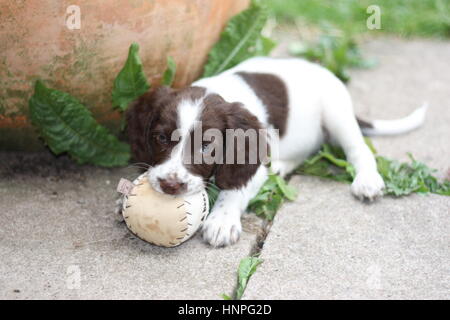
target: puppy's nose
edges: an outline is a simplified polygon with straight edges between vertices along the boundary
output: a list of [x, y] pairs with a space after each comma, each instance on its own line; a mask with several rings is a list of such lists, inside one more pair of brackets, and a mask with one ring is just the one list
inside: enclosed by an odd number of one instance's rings
[[172, 178], [166, 179], [162, 179], [158, 178], [159, 182], [161, 188], [164, 193], [172, 195], [176, 195], [181, 193], [185, 191], [186, 189], [186, 184], [176, 179], [170, 179]]

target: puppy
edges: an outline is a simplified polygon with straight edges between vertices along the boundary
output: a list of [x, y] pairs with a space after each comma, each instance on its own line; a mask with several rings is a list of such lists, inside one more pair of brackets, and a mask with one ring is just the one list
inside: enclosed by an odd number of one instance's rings
[[[146, 94], [134, 103], [127, 115], [129, 139], [135, 159], [149, 165], [148, 178], [154, 189], [160, 192], [173, 195], [195, 193], [213, 180], [221, 190], [217, 200], [203, 226], [203, 239], [214, 247], [227, 246], [238, 241], [241, 231], [240, 217], [266, 180], [270, 170], [283, 176], [288, 174], [319, 149], [325, 141], [342, 147], [349, 162], [355, 167], [356, 175], [350, 190], [357, 198], [373, 200], [382, 194], [384, 183], [378, 172], [375, 158], [364, 141], [362, 134], [395, 134], [409, 131], [417, 127], [424, 121], [425, 107], [419, 109], [401, 120], [364, 122], [356, 119], [349, 94], [344, 84], [325, 68], [301, 59], [277, 59], [260, 57], [250, 59], [233, 68], [213, 77], [201, 79], [187, 88], [176, 90], [164, 87]], [[230, 130], [244, 132], [244, 145], [239, 145], [237, 136], [227, 135]], [[233, 158], [241, 156], [241, 162], [220, 159], [219, 155], [231, 154]], [[270, 151], [270, 169], [266, 157], [260, 151], [265, 148]], [[252, 135], [246, 132], [256, 132], [256, 140], [251, 141]], [[206, 134], [212, 131], [216, 133], [208, 138]], [[274, 133], [265, 133], [264, 129], [271, 129]]]

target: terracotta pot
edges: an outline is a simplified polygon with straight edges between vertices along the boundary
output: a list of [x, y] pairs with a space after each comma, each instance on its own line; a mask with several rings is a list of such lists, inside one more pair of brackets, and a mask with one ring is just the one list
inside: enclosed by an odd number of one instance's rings
[[[216, 41], [227, 22], [231, 17], [248, 6], [249, 0], [79, 0], [75, 1], [49, 0], [38, 1], [30, 0], [15, 1], [0, 0], [0, 150], [34, 150], [42, 148], [42, 142], [37, 139], [36, 131], [32, 128], [27, 118], [28, 100], [32, 94], [35, 80], [42, 79], [48, 86], [71, 93], [88, 106], [98, 120], [117, 133], [120, 114], [112, 109], [110, 96], [114, 79], [126, 60], [129, 45], [133, 42], [140, 43], [140, 53], [146, 74], [153, 85], [157, 85], [166, 66], [166, 59], [170, 54], [178, 64], [175, 86], [184, 86], [196, 79], [201, 73], [209, 51]], [[76, 11], [66, 10], [74, 3], [79, 7], [81, 26], [77, 29]]]

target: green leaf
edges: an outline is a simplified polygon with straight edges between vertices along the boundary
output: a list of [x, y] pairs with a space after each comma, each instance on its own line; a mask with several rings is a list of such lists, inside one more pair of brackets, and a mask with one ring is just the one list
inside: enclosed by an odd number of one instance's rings
[[350, 165], [349, 164], [346, 160], [340, 159], [334, 156], [332, 153], [328, 152], [322, 152], [321, 155], [335, 165], [342, 168], [348, 168], [346, 167]]
[[30, 116], [33, 123], [38, 129], [41, 136], [53, 152], [57, 155], [67, 151], [78, 163], [87, 163], [106, 167], [121, 166], [128, 164], [130, 156], [130, 149], [128, 145], [119, 141], [116, 137], [110, 134], [107, 129], [97, 123], [88, 109], [80, 103], [77, 99], [66, 93], [52, 89], [46, 87], [41, 81], [37, 81], [35, 85], [35, 90], [34, 94], [29, 101], [29, 106]]
[[[450, 181], [439, 182], [437, 178], [433, 175], [435, 171], [424, 164], [417, 161], [409, 154], [411, 163], [403, 163], [380, 156], [376, 156], [378, 171], [384, 180], [386, 187], [384, 193], [398, 197], [408, 195], [412, 193], [433, 193], [443, 195], [450, 195]], [[317, 176], [343, 182], [351, 183], [355, 176], [355, 169], [346, 159], [343, 150], [324, 143], [321, 151], [318, 154], [307, 160], [296, 170], [297, 173]], [[366, 138], [366, 142], [373, 153], [377, 153], [370, 139]]]
[[297, 195], [297, 190], [294, 188], [288, 185], [285, 180], [281, 177], [277, 175], [275, 177], [277, 184], [280, 189], [285, 197], [290, 200], [293, 201], [296, 199]]
[[345, 34], [342, 36], [333, 35], [330, 33], [324, 33], [315, 43], [295, 43], [290, 46], [290, 54], [303, 57], [307, 59], [321, 64], [332, 72], [343, 81], [346, 82], [350, 79], [348, 72], [349, 67], [362, 68], [370, 68], [377, 64], [373, 61], [364, 59], [356, 43], [351, 34]]
[[225, 300], [232, 300], [232, 298], [226, 294], [222, 294], [221, 297]]
[[436, 170], [430, 168], [424, 164], [416, 160], [409, 154], [411, 163], [401, 163], [395, 160], [391, 160], [384, 157], [379, 156], [376, 158], [379, 171], [383, 178], [386, 186], [385, 193], [390, 195], [399, 196], [404, 196], [413, 193], [433, 193], [443, 195], [450, 195], [450, 181], [439, 182], [437, 178], [433, 175]]
[[176, 63], [173, 58], [169, 56], [167, 59], [167, 68], [163, 74], [162, 85], [166, 86], [171, 87], [174, 81], [176, 72], [176, 67], [177, 69]]
[[256, 54], [254, 55], [261, 56], [268, 56], [277, 45], [277, 43], [273, 40], [267, 37], [263, 36], [261, 36], [258, 40], [256, 46]]
[[273, 220], [277, 212], [283, 203], [285, 199], [293, 201], [297, 195], [297, 190], [287, 184], [283, 178], [274, 174], [270, 174], [268, 178], [255, 197], [251, 199], [248, 205], [248, 210], [269, 221]]
[[271, 45], [267, 40], [262, 40], [261, 36], [261, 32], [268, 18], [268, 11], [265, 4], [262, 0], [253, 0], [249, 8], [232, 18], [225, 29], [220, 38], [209, 54], [207, 63], [205, 66], [203, 77], [208, 77], [213, 76], [233, 67], [243, 61], [254, 56], [264, 53], [270, 50]]
[[321, 151], [318, 154], [307, 160], [296, 170], [297, 173], [317, 176], [343, 182], [352, 182], [355, 175], [355, 169], [350, 163], [346, 161], [344, 153], [342, 149], [328, 144], [324, 144]]
[[263, 261], [259, 258], [255, 257], [247, 257], [243, 259], [242, 259], [239, 265], [238, 272], [238, 285], [236, 293], [236, 299], [241, 299], [250, 278], [255, 272], [257, 268], [262, 262]]
[[373, 154], [377, 154], [377, 151], [373, 144], [372, 140], [370, 138], [366, 137], [364, 137], [365, 142], [366, 144], [369, 148]]
[[124, 66], [115, 79], [112, 95], [113, 107], [119, 107], [121, 111], [125, 111], [130, 103], [146, 92], [150, 87], [150, 86], [144, 73], [141, 61], [138, 53], [139, 51], [139, 46], [136, 42], [130, 46], [127, 60]]
[[330, 166], [328, 162], [323, 160], [321, 158], [315, 161], [307, 161], [296, 170], [297, 173], [309, 175], [317, 176], [325, 178], [329, 178], [329, 176], [333, 174], [332, 173], [330, 169]]
[[206, 189], [208, 196], [209, 206], [210, 210], [212, 209], [219, 195], [220, 191], [221, 190], [217, 187], [213, 181], [209, 181]]

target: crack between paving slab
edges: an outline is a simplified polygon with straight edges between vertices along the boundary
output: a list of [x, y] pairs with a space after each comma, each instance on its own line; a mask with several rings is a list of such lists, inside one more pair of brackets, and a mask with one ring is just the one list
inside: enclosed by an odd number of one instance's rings
[[[255, 241], [253, 245], [251, 246], [249, 254], [243, 259], [250, 257], [259, 257], [261, 254], [267, 237], [270, 232], [274, 220], [270, 221], [266, 220], [267, 219], [262, 219], [262, 223], [260, 229], [257, 233]], [[236, 301], [237, 294], [239, 287], [238, 279], [236, 279], [236, 283], [232, 291], [231, 298]], [[246, 288], [250, 281], [251, 277], [249, 277]], [[239, 264], [237, 271], [239, 274]], [[257, 268], [255, 272], [257, 272]], [[245, 287], [244, 292], [245, 292]]]
[[[260, 229], [257, 233], [255, 241], [253, 245], [251, 246], [249, 254], [247, 256], [240, 260], [241, 261], [246, 258], [251, 257], [259, 257], [263, 249], [265, 241], [270, 231], [273, 221], [274, 220], [270, 221], [263, 219], [261, 224]], [[230, 297], [234, 300], [237, 300], [237, 294], [239, 287], [239, 282], [238, 275]], [[236, 272], [239, 274], [239, 264]], [[247, 287], [251, 278], [250, 276], [247, 283]], [[245, 294], [245, 288], [244, 291]]]
[[[261, 254], [264, 247], [265, 242], [273, 224], [276, 216], [281, 209], [283, 208], [284, 204], [283, 204], [276, 213], [271, 221], [265, 220], [267, 219], [262, 219], [261, 229], [258, 231], [255, 242], [251, 248], [249, 254], [245, 257], [259, 257]], [[236, 283], [233, 289], [231, 297], [234, 299], [236, 298], [239, 285], [240, 284]], [[294, 172], [290, 174], [285, 177], [286, 182], [289, 183], [291, 179], [294, 175], [298, 175]], [[250, 277], [247, 284], [247, 287], [250, 281]], [[255, 273], [258, 271], [256, 269]], [[250, 213], [253, 214], [255, 213]], [[245, 292], [245, 287], [244, 292]]]
[[263, 249], [265, 241], [270, 231], [273, 221], [271, 221], [263, 220], [261, 227], [256, 237], [255, 243], [253, 245], [250, 250], [249, 256], [259, 256]]

